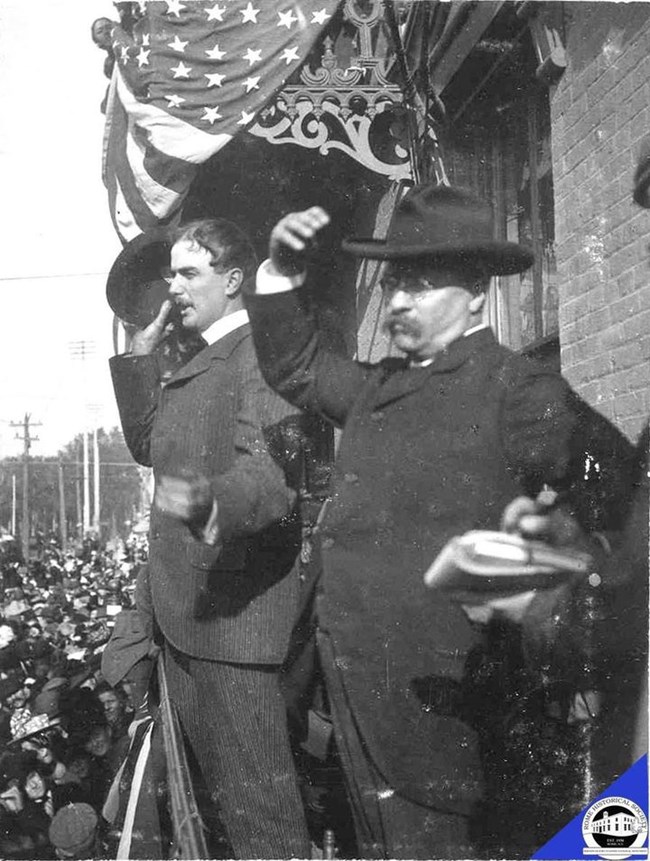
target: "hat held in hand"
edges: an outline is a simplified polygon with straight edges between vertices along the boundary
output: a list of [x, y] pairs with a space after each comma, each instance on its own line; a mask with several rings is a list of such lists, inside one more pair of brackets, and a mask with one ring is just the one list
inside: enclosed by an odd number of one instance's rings
[[119, 319], [143, 329], [154, 320], [167, 296], [169, 285], [165, 279], [168, 274], [170, 259], [171, 244], [167, 232], [160, 228], [153, 228], [138, 236], [126, 244], [114, 262], [109, 273], [106, 286], [106, 297], [109, 305]]

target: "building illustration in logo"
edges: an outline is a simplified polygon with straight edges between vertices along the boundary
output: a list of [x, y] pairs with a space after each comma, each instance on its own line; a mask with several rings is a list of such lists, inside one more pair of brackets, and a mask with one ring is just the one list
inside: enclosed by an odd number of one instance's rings
[[[610, 836], [615, 839], [612, 842], [614, 846], [619, 837], [626, 835], [636, 835], [640, 829], [640, 824], [635, 816], [631, 814], [624, 808], [620, 808], [615, 811], [605, 808], [601, 813], [594, 817], [592, 821], [592, 834], [605, 835], [608, 842]], [[608, 845], [607, 841], [601, 845]]]

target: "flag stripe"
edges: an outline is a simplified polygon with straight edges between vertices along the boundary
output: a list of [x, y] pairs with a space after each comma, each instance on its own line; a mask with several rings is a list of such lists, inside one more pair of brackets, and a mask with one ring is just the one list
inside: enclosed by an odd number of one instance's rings
[[144, 230], [136, 220], [128, 205], [117, 180], [115, 180], [114, 203], [112, 210], [114, 225], [119, 235], [127, 242], [139, 235]]
[[[164, 218], [168, 212], [176, 208], [180, 196], [178, 192], [157, 182], [145, 168], [145, 148], [140, 145], [135, 129], [130, 128], [126, 140], [126, 154], [129, 168], [132, 174], [136, 188], [149, 209], [158, 218]], [[154, 166], [161, 161], [150, 157], [150, 165]]]

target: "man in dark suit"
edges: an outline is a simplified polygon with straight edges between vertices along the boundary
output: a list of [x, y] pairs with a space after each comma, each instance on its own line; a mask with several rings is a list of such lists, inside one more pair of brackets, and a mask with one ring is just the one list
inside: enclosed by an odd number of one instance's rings
[[[484, 629], [468, 620], [461, 607], [424, 588], [422, 575], [448, 539], [469, 529], [497, 529], [505, 504], [523, 491], [534, 494], [547, 484], [564, 496], [589, 529], [614, 511], [620, 464], [631, 456], [630, 446], [610, 424], [580, 401], [560, 376], [527, 361], [498, 344], [480, 317], [491, 275], [516, 273], [532, 265], [531, 254], [516, 244], [494, 241], [490, 207], [457, 189], [423, 186], [410, 190], [397, 208], [387, 240], [351, 240], [342, 247], [351, 253], [388, 261], [383, 281], [387, 327], [395, 347], [405, 356], [370, 365], [353, 361], [322, 348], [304, 275], [306, 251], [330, 218], [318, 207], [284, 217], [271, 232], [270, 257], [258, 270], [256, 293], [246, 298], [260, 364], [267, 381], [292, 404], [317, 411], [343, 430], [327, 505], [320, 526], [324, 572], [316, 591], [318, 634], [338, 749], [342, 759], [361, 857], [418, 858], [476, 857], [483, 850], [469, 828], [483, 795], [486, 735], [481, 680], [511, 681], [482, 653]], [[488, 851], [526, 854], [537, 838], [511, 819], [504, 827], [510, 843]], [[502, 735], [516, 732], [503, 714]], [[519, 703], [521, 691], [513, 690], [509, 703]]]
[[[153, 466], [156, 488], [150, 528], [149, 580], [155, 621], [163, 639], [163, 654], [170, 695], [177, 708], [190, 750], [212, 801], [217, 804], [234, 854], [239, 858], [308, 857], [310, 846], [287, 736], [285, 711], [278, 683], [279, 667], [285, 657], [297, 599], [298, 577], [294, 564], [301, 539], [294, 487], [290, 487], [280, 450], [269, 450], [291, 408], [265, 386], [256, 361], [247, 315], [242, 302], [242, 286], [255, 275], [256, 257], [247, 237], [231, 222], [215, 219], [191, 223], [177, 231], [171, 251], [170, 297], [151, 324], [133, 335], [131, 354], [112, 358], [111, 369], [125, 437], [132, 455], [139, 463]], [[201, 333], [207, 344], [163, 384], [155, 351], [168, 332], [171, 307], [177, 306], [184, 331]]]

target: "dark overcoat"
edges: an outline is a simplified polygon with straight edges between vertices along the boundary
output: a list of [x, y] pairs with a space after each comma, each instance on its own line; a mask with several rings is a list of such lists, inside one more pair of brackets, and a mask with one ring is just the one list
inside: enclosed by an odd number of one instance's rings
[[183, 653], [202, 659], [257, 664], [280, 664], [285, 656], [297, 600], [298, 576], [293, 566], [299, 546], [300, 528], [295, 512], [296, 489], [289, 487], [279, 451], [271, 455], [266, 438], [293, 410], [264, 384], [255, 355], [249, 326], [243, 326], [201, 351], [162, 386], [157, 360], [152, 356], [118, 356], [111, 359], [111, 370], [126, 442], [136, 462], [153, 467], [154, 476], [208, 476], [217, 502], [223, 547], [211, 547], [196, 539], [185, 524], [153, 507], [151, 511], [149, 577], [155, 619], [167, 641]]
[[339, 673], [343, 701], [336, 706], [347, 709], [362, 736], [369, 756], [392, 787], [415, 801], [451, 812], [468, 813], [483, 791], [477, 731], [459, 699], [468, 658], [481, 636], [459, 607], [423, 585], [424, 572], [449, 538], [471, 529], [498, 529], [503, 508], [516, 494], [538, 492], [546, 483], [576, 502], [576, 511], [584, 522], [607, 519], [606, 500], [614, 501], [620, 462], [630, 456], [631, 447], [609, 423], [577, 399], [562, 378], [500, 346], [486, 327], [456, 341], [428, 367], [410, 367], [402, 359], [389, 359], [373, 366], [355, 362], [322, 349], [303, 288], [286, 293], [246, 297], [260, 364], [268, 382], [293, 404], [316, 411], [343, 430], [327, 508], [322, 519], [323, 575], [316, 600], [320, 629], [334, 649], [329, 671]]

